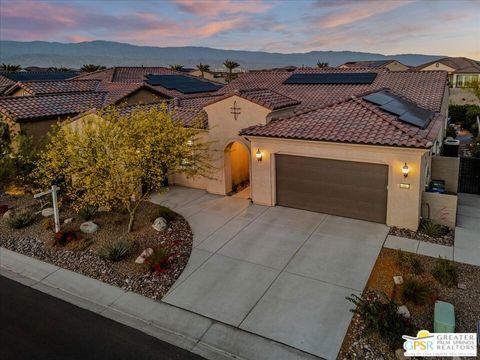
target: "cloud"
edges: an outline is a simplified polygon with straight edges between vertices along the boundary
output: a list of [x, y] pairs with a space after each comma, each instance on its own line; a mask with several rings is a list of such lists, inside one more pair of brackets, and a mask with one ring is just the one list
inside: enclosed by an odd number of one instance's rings
[[207, 16], [214, 17], [223, 14], [248, 13], [262, 13], [270, 9], [273, 5], [265, 3], [260, 0], [245, 0], [241, 1], [229, 0], [169, 0], [182, 11], [188, 13], [199, 16]]

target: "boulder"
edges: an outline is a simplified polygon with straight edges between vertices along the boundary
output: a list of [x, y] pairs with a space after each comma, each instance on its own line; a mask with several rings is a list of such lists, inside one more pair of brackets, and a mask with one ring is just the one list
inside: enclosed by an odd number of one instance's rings
[[160, 217], [159, 217], [157, 218], [156, 218], [152, 226], [155, 230], [160, 232], [161, 231], [165, 230], [167, 227], [167, 222], [164, 218]]
[[73, 218], [67, 218], [64, 220], [64, 224], [68, 224], [72, 222], [73, 220]]
[[139, 255], [135, 261], [135, 263], [142, 264], [145, 262], [145, 258], [146, 259], [153, 253], [153, 249], [151, 248], [147, 248], [142, 252], [140, 256]]
[[8, 219], [12, 217], [13, 213], [13, 211], [11, 210], [6, 211], [3, 215], [3, 218]]
[[405, 305], [402, 305], [398, 307], [397, 313], [404, 316], [406, 318], [410, 318], [410, 313], [408, 309]]
[[50, 207], [49, 208], [45, 208], [41, 211], [41, 215], [44, 217], [49, 217], [54, 215], [54, 209]]
[[96, 232], [98, 229], [98, 225], [96, 224], [92, 221], [89, 221], [85, 222], [80, 225], [80, 229], [83, 233], [87, 233], [88, 234]]

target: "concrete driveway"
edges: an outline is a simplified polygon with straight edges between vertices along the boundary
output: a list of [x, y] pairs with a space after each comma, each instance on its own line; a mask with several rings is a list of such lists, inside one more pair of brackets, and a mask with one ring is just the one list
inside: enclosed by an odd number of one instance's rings
[[283, 207], [266, 207], [252, 204], [244, 199], [212, 195], [200, 190], [177, 187], [172, 187], [169, 193], [151, 200], [167, 205], [186, 217], [194, 231], [194, 247], [188, 266], [163, 301], [274, 340], [327, 359], [335, 359], [338, 352], [352, 316], [349, 310], [353, 306], [344, 298], [352, 293], [361, 294], [389, 229], [384, 225]]

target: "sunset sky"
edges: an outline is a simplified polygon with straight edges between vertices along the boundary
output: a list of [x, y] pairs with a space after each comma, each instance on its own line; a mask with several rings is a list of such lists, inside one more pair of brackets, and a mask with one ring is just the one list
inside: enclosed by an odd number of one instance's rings
[[189, 45], [231, 49], [260, 50], [275, 52], [305, 52], [313, 50], [345, 50], [375, 52], [386, 54], [416, 53], [471, 57], [480, 60], [480, 0], [451, 1], [443, 0], [367, 0], [363, 1], [345, 0], [294, 1], [284, 0], [146, 0], [126, 1], [108, 0], [98, 1], [90, 0], [52, 1], [29, 0], [1, 0], [0, 36], [2, 40], [77, 42], [92, 40], [110, 40], [141, 45], [164, 46], [182, 46]]

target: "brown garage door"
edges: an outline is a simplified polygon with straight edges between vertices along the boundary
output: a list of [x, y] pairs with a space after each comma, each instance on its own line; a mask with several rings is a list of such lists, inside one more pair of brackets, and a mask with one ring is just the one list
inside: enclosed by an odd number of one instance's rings
[[385, 165], [295, 156], [285, 155], [276, 155], [276, 199], [278, 205], [290, 207], [383, 223], [386, 222], [388, 172], [388, 166]]

